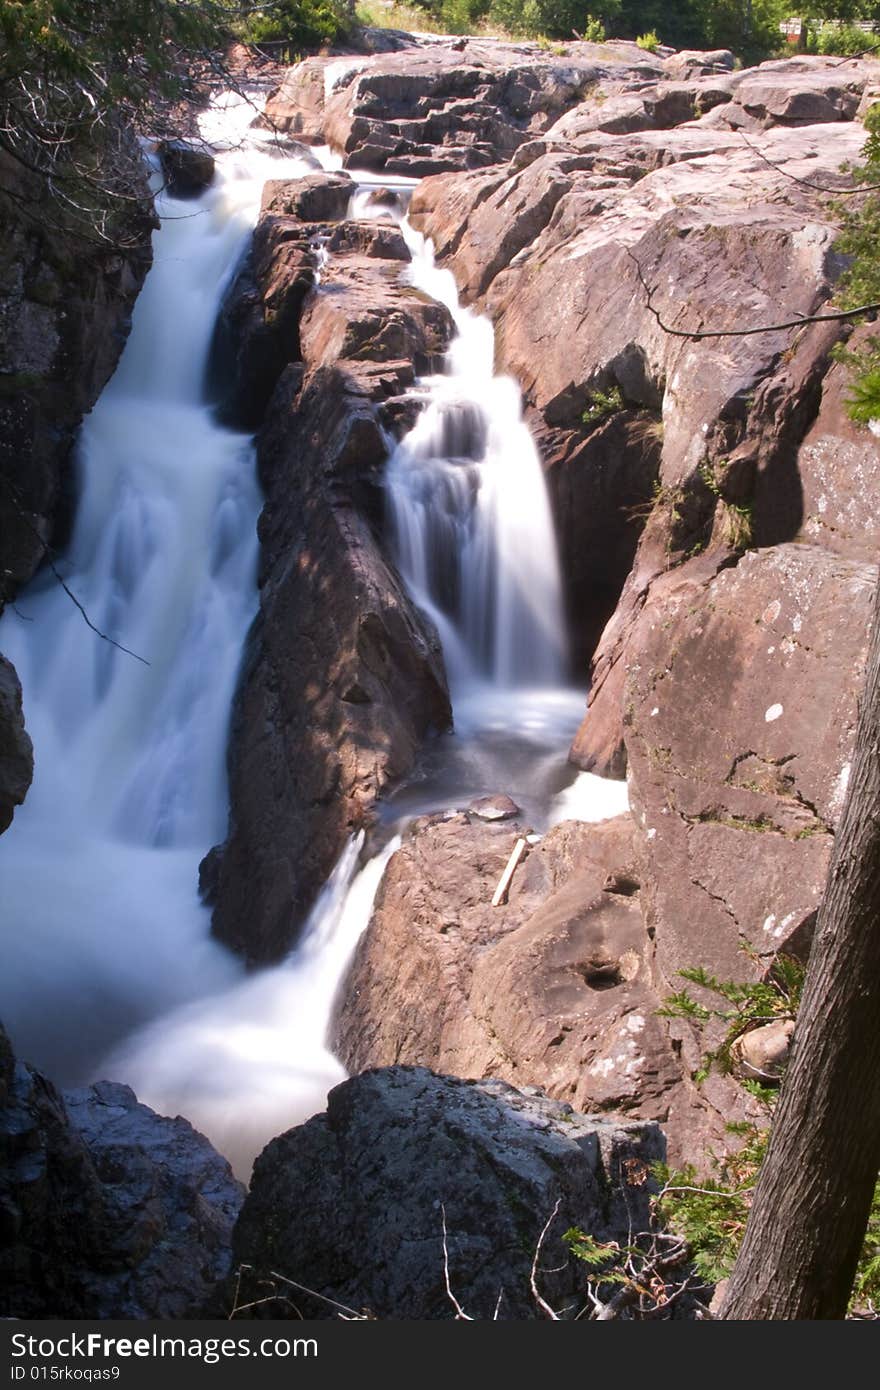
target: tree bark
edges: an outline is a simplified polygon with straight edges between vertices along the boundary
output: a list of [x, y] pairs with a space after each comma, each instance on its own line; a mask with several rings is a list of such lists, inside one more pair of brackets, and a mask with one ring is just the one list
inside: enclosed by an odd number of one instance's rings
[[725, 1319], [837, 1319], [845, 1316], [880, 1163], [880, 589], [878, 585], [864, 693], [862, 697], [850, 783], [809, 962], [788, 1071], [781, 1092], [744, 1239], [720, 1314]]

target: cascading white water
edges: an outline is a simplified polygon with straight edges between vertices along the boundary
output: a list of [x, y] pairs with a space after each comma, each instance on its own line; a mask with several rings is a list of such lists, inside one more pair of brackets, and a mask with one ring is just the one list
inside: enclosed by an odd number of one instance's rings
[[0, 987], [0, 1012], [19, 1051], [61, 1081], [82, 1080], [105, 1049], [131, 1028], [181, 1002], [228, 986], [242, 967], [209, 936], [209, 917], [196, 895], [199, 858], [226, 833], [225, 747], [230, 706], [245, 634], [256, 607], [256, 520], [260, 504], [250, 438], [219, 427], [203, 397], [206, 363], [219, 300], [256, 218], [265, 177], [299, 175], [314, 167], [314, 159], [285, 160], [258, 148], [224, 155], [212, 188], [197, 202], [157, 195], [162, 228], [154, 240], [154, 263], [135, 308], [132, 331], [116, 374], [83, 426], [78, 452], [80, 492], [74, 536], [60, 567], [93, 624], [136, 656], [96, 637], [51, 573], [42, 575], [2, 619], [0, 645], [19, 670], [36, 763], [33, 787], [0, 845], [0, 916], [7, 945]]
[[421, 382], [428, 404], [391, 459], [386, 477], [398, 564], [415, 597], [439, 625], [454, 693], [480, 677], [498, 690], [516, 687], [556, 688], [564, 684], [567, 646], [555, 533], [540, 462], [530, 433], [523, 420], [518, 384], [494, 372], [494, 331], [488, 319], [460, 306], [453, 275], [436, 267], [432, 245], [405, 222], [401, 223], [412, 257], [410, 282], [448, 307], [457, 331], [447, 355], [445, 373]]
[[269, 1139], [321, 1110], [330, 1087], [345, 1079], [346, 1071], [324, 1044], [339, 980], [371, 915], [374, 898], [387, 863], [401, 841], [396, 836], [361, 869], [357, 868], [364, 837], [362, 832], [350, 841], [310, 914], [300, 943], [281, 966], [251, 976], [229, 989], [183, 1007], [143, 1029], [108, 1059], [106, 1071], [133, 1086], [140, 1099], [162, 1113], [186, 1115], [230, 1160], [240, 1177], [247, 1179], [254, 1158]]
[[[198, 861], [226, 830], [225, 746], [230, 704], [245, 633], [255, 607], [257, 493], [251, 440], [218, 426], [202, 394], [215, 311], [256, 215], [265, 178], [298, 176], [316, 165], [313, 157], [290, 159], [255, 135], [238, 148], [254, 110], [235, 99], [209, 113], [203, 135], [226, 148], [213, 187], [197, 202], [159, 198], [163, 224], [120, 367], [83, 429], [79, 452], [81, 495], [64, 575], [94, 624], [130, 651], [98, 639], [51, 574], [41, 576], [2, 619], [0, 643], [19, 669], [36, 757], [35, 784], [0, 845], [0, 919], [6, 942], [0, 1011], [19, 1053], [64, 1084], [106, 1074], [134, 1085], [142, 1099], [167, 1113], [185, 1113], [246, 1171], [265, 1140], [322, 1108], [327, 1090], [345, 1074], [324, 1043], [337, 985], [363, 928], [396, 838], [360, 870], [361, 838], [351, 841], [319, 899], [299, 945], [283, 965], [252, 977], [214, 940], [196, 890]], [[582, 711], [582, 694], [562, 687], [565, 647], [552, 524], [538, 464], [514, 383], [493, 377], [491, 325], [460, 307], [451, 275], [435, 268], [430, 248], [405, 225], [415, 284], [449, 305], [458, 329], [445, 374], [422, 383], [428, 407], [393, 458], [389, 478], [401, 563], [417, 599], [438, 618], [456, 699], [457, 750], [477, 791], [538, 784], [545, 822], [575, 803], [548, 804], [559, 787], [563, 748]], [[420, 784], [433, 806], [450, 804], [461, 770], [441, 739], [442, 774]], [[591, 819], [599, 802], [581, 778], [577, 813]]]

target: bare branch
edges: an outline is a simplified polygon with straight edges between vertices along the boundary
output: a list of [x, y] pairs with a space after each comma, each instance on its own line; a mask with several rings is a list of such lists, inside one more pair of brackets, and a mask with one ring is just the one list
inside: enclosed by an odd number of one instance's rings
[[[465, 1312], [452, 1290], [450, 1281], [445, 1204], [441, 1204], [442, 1232], [442, 1241], [445, 1285], [447, 1294], [456, 1312], [456, 1320], [475, 1320]], [[499, 1292], [499, 1304], [501, 1296]]]
[[628, 246], [627, 255], [635, 264], [639, 281], [646, 297], [646, 306], [662, 331], [671, 336], [694, 340], [751, 336], [763, 333], [774, 332], [816, 323], [850, 320], [880, 310], [880, 303], [871, 303], [849, 310], [813, 315], [800, 315], [796, 318], [778, 323], [743, 329], [713, 330], [682, 330], [665, 323], [653, 302], [653, 292], [645, 280], [641, 264], [634, 252]]
[[6, 485], [20, 519], [35, 537], [42, 548], [44, 559], [52, 574], [79, 611], [89, 629], [100, 638], [146, 666], [150, 666], [150, 662], [139, 654], [129, 649], [112, 637], [100, 630], [91, 620], [84, 606], [70, 588], [56, 566], [54, 558], [54, 552], [44, 539], [22, 506], [17, 496], [17, 491], [9, 479], [0, 474], [0, 478]]
[[538, 1264], [543, 1243], [548, 1232], [559, 1211], [560, 1199], [557, 1199], [553, 1211], [541, 1231], [535, 1250], [530, 1273], [530, 1284], [533, 1295], [538, 1305], [550, 1320], [560, 1320], [559, 1316], [546, 1301], [540, 1293], [537, 1283], [537, 1276]]

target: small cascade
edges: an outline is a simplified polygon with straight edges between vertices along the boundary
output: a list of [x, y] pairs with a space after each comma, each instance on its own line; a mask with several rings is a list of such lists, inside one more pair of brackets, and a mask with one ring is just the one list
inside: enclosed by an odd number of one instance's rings
[[394, 836], [377, 855], [358, 868], [364, 837], [361, 831], [347, 846], [313, 908], [299, 944], [281, 966], [258, 973], [227, 990], [183, 1007], [155, 1022], [127, 1041], [107, 1063], [109, 1072], [131, 1084], [142, 1101], [164, 1114], [182, 1113], [227, 1156], [240, 1177], [246, 1181], [254, 1158], [271, 1138], [322, 1109], [329, 1089], [347, 1077], [344, 1069], [325, 1044], [339, 981], [372, 914], [373, 902], [387, 863], [401, 842]]
[[478, 680], [497, 690], [560, 687], [565, 680], [567, 644], [555, 534], [542, 471], [530, 432], [524, 422], [518, 384], [494, 373], [494, 332], [488, 319], [460, 306], [452, 274], [436, 268], [432, 245], [405, 223], [401, 223], [413, 258], [410, 282], [447, 306], [458, 330], [447, 355], [445, 373], [421, 382], [428, 403], [390, 460], [387, 481], [390, 514], [398, 564], [416, 600], [432, 615], [440, 630], [454, 694]]

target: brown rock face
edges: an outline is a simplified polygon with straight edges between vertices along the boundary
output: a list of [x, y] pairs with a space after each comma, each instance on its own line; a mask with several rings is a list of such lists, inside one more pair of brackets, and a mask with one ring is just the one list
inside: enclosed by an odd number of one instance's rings
[[737, 1114], [742, 1106], [730, 1082], [719, 1082], [710, 1100], [694, 1089], [658, 1012], [661, 1000], [653, 985], [653, 946], [645, 930], [640, 904], [632, 820], [626, 816], [594, 826], [569, 821], [553, 829], [517, 869], [506, 906], [492, 908], [491, 897], [521, 826], [484, 823], [467, 813], [419, 820], [388, 867], [370, 926], [360, 944], [337, 1007], [333, 1045], [351, 1070], [400, 1062], [421, 1064], [467, 1077], [498, 1076], [518, 1085], [537, 1084], [581, 1110], [615, 1110], [663, 1122], [673, 1158], [702, 1158], [707, 1139], [723, 1144], [723, 1128], [715, 1105]]
[[57, 206], [49, 202], [47, 191], [8, 157], [0, 153], [0, 183], [11, 196], [0, 196], [0, 537], [0, 609], [32, 575], [44, 557], [46, 547], [68, 524], [73, 501], [69, 459], [74, 434], [83, 416], [94, 404], [116, 365], [129, 330], [132, 307], [151, 262], [152, 207], [140, 166], [140, 151], [133, 140], [129, 150], [131, 187], [142, 187], [144, 202], [133, 207], [123, 248], [91, 241], [64, 229]]
[[766, 957], [803, 939], [824, 891], [833, 833], [846, 788], [876, 570], [806, 546], [788, 545], [751, 553], [707, 582], [705, 574], [686, 565], [656, 583], [627, 644], [624, 701], [632, 804], [639, 828], [647, 922], [655, 931], [658, 970], [667, 982], [684, 966], [702, 965], [723, 978], [743, 978], [750, 968], [740, 949], [745, 941]]
[[[205, 860], [202, 886], [215, 905], [214, 928], [219, 937], [256, 962], [284, 955], [351, 832], [366, 823], [379, 792], [410, 769], [424, 735], [449, 726], [450, 710], [438, 640], [412, 604], [382, 552], [372, 523], [380, 513], [376, 483], [403, 390], [441, 355], [450, 331], [448, 312], [399, 282], [406, 250], [396, 229], [358, 224], [306, 224], [277, 208], [300, 207], [317, 196], [314, 180], [306, 187], [272, 188], [257, 238], [268, 309], [286, 324], [278, 341], [305, 360], [287, 365], [278, 381], [259, 440], [258, 463], [267, 501], [259, 524], [262, 550], [260, 612], [252, 632], [234, 715], [230, 755], [230, 833], [225, 845]], [[303, 296], [303, 281], [314, 274], [313, 242], [325, 236], [331, 256], [316, 292]], [[340, 182], [332, 180], [320, 206], [325, 207]]]
[[[469, 297], [483, 304], [496, 322], [498, 359], [523, 383], [554, 499], [577, 660], [585, 663], [610, 617], [592, 667], [591, 716], [573, 750], [579, 766], [620, 775], [624, 768], [620, 658], [633, 617], [653, 576], [706, 546], [723, 554], [748, 542], [736, 524], [747, 518], [753, 539], [764, 545], [793, 539], [804, 521], [796, 453], [818, 410], [831, 347], [844, 331], [839, 325], [817, 325], [792, 343], [790, 332], [693, 341], [665, 333], [655, 315], [674, 328], [738, 328], [814, 312], [826, 300], [839, 269], [825, 200], [787, 175], [833, 189], [842, 183], [839, 165], [861, 148], [862, 127], [842, 121], [832, 125], [779, 128], [748, 138], [694, 123], [670, 130], [618, 135], [588, 131], [554, 143], [552, 129], [505, 168], [426, 180], [412, 199], [412, 219], [434, 242]], [[635, 544], [650, 513], [650, 524], [637, 558]]]
[[663, 75], [663, 63], [630, 44], [568, 44], [564, 61], [554, 60], [535, 46], [470, 39], [466, 46], [438, 42], [422, 43], [413, 38], [404, 51], [343, 59], [311, 58], [291, 69], [266, 107], [266, 121], [281, 131], [310, 141], [325, 140], [346, 155], [346, 166], [419, 177], [444, 171], [484, 167], [509, 156], [602, 81], [618, 85]]
[[25, 729], [20, 684], [14, 668], [6, 658], [0, 655], [0, 833], [7, 829], [12, 820], [15, 807], [23, 802], [33, 776], [33, 751], [31, 741]]
[[[823, 379], [820, 409], [797, 454], [797, 473], [802, 491], [802, 536], [808, 541], [851, 560], [876, 563], [880, 541], [880, 516], [876, 507], [880, 494], [880, 453], [875, 435], [849, 418], [846, 405], [851, 379], [846, 367], [835, 363]], [[871, 325], [858, 327], [847, 345], [856, 350], [876, 333]]]

